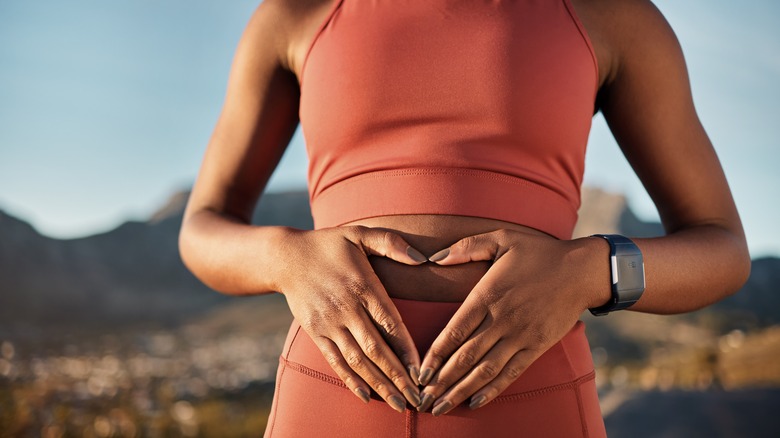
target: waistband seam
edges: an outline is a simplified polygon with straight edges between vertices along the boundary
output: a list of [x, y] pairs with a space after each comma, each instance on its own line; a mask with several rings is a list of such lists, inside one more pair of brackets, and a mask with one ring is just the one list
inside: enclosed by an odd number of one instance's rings
[[326, 198], [331, 194], [349, 185], [374, 180], [398, 177], [431, 176], [442, 175], [446, 176], [473, 177], [489, 181], [519, 186], [527, 189], [540, 190], [544, 192], [551, 192], [558, 196], [563, 205], [576, 212], [578, 210], [572, 206], [567, 198], [566, 194], [562, 192], [564, 189], [533, 180], [525, 176], [514, 175], [487, 169], [474, 169], [458, 167], [439, 167], [433, 168], [421, 167], [402, 169], [386, 169], [376, 170], [360, 174], [344, 177], [319, 190], [315, 193], [310, 193], [310, 202], [314, 203], [320, 199]]
[[[561, 390], [571, 389], [575, 390], [584, 382], [595, 379], [595, 369], [571, 381], [536, 389], [513, 394], [500, 395], [490, 402], [497, 403], [508, 402], [525, 399]], [[280, 361], [284, 366], [307, 376], [318, 379], [331, 384], [345, 389], [349, 389], [345, 383], [339, 379], [308, 367], [280, 356]]]
[[576, 390], [583, 383], [590, 380], [595, 379], [595, 370], [590, 372], [571, 381], [538, 389], [514, 394], [500, 395], [494, 399], [491, 403], [499, 403], [515, 401], [530, 398], [541, 395], [562, 390]]
[[345, 383], [339, 379], [329, 375], [310, 368], [297, 362], [291, 361], [281, 356], [280, 355], [280, 360], [285, 367], [289, 367], [293, 370], [310, 377], [315, 378], [345, 389], [349, 389]]

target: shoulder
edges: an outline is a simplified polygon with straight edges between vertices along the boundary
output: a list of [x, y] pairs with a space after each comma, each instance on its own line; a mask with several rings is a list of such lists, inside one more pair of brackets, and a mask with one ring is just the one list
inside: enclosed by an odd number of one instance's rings
[[654, 33], [668, 31], [670, 28], [662, 13], [651, 0], [571, 0], [578, 12], [585, 15], [597, 27], [596, 32], [610, 39], [611, 43], [619, 43], [637, 36], [649, 31]]
[[298, 72], [301, 58], [301, 51], [313, 33], [322, 16], [336, 0], [263, 0], [255, 10], [247, 25], [247, 32], [272, 42], [276, 48], [279, 58], [279, 63], [286, 69], [292, 72]]
[[592, 0], [594, 4], [598, 4], [602, 16], [603, 33], [610, 39], [610, 44], [621, 52], [625, 52], [639, 45], [666, 41], [670, 39], [676, 39], [670, 25], [659, 9], [649, 0]]
[[679, 49], [679, 44], [672, 28], [658, 7], [651, 0], [572, 0], [578, 3], [592, 25], [594, 33], [608, 54], [608, 68], [604, 82], [612, 82], [626, 64], [635, 63], [639, 58], [648, 61], [647, 55], [651, 53], [655, 56], [676, 56]]

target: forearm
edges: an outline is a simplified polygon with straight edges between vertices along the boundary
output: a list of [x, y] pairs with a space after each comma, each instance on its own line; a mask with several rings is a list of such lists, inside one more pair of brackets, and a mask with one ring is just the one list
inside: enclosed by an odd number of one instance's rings
[[[645, 266], [646, 288], [640, 300], [632, 306], [629, 310], [660, 314], [672, 314], [693, 311], [714, 303], [736, 292], [746, 281], [750, 271], [750, 259], [743, 235], [715, 225], [700, 225], [680, 230], [663, 237], [653, 238], [632, 238], [642, 252]], [[592, 297], [590, 307], [595, 307], [607, 302], [610, 297], [609, 283], [603, 284], [604, 278], [609, 279], [608, 243], [602, 239], [586, 238], [592, 240], [589, 244], [592, 261], [601, 260], [596, 269], [599, 274], [589, 276], [588, 290]]]
[[231, 295], [246, 295], [270, 293], [278, 290], [277, 284], [284, 267], [279, 257], [285, 238], [297, 230], [288, 227], [274, 226], [253, 226], [233, 217], [208, 210], [199, 210], [185, 217], [179, 236], [179, 249], [183, 262], [190, 271], [206, 285], [219, 292]]

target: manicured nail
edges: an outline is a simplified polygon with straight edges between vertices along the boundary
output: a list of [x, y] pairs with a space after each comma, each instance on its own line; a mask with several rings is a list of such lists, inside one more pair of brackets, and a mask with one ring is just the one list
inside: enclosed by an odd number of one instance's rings
[[406, 408], [404, 399], [400, 396], [396, 394], [392, 395], [388, 399], [389, 404], [396, 410], [401, 413], [403, 413], [404, 412]]
[[435, 406], [434, 407], [432, 413], [434, 416], [438, 416], [443, 414], [449, 410], [452, 406], [451, 402], [447, 400], [443, 400], [445, 401], [441, 401]]
[[428, 393], [423, 393], [422, 395], [422, 399], [421, 403], [418, 408], [417, 407], [418, 412], [424, 412], [428, 410], [431, 406], [434, 400], [434, 396], [432, 394]]
[[406, 397], [407, 400], [415, 407], [419, 406], [421, 401], [418, 392], [417, 392], [412, 388], [406, 388], [403, 392]]
[[431, 256], [428, 260], [432, 262], [437, 262], [441, 260], [442, 260], [448, 256], [450, 252], [450, 251], [449, 247], [445, 249], [440, 251]]
[[420, 384], [420, 375], [419, 371], [417, 367], [411, 364], [408, 368], [410, 376], [414, 384], [419, 386]]
[[434, 370], [429, 367], [425, 367], [427, 368], [423, 368], [421, 372], [419, 377], [419, 381], [420, 385], [424, 385], [423, 386], [428, 384], [433, 374]]
[[410, 246], [408, 247], [407, 248], [407, 254], [415, 261], [419, 263], [422, 263], [428, 261], [428, 260], [424, 255], [414, 248]]
[[360, 399], [365, 403], [369, 403], [370, 400], [368, 392], [363, 389], [364, 388], [359, 388], [359, 387], [355, 389], [355, 392]]
[[472, 399], [468, 407], [472, 410], [476, 409], [482, 406], [486, 400], [486, 395], [482, 394], [482, 395]]

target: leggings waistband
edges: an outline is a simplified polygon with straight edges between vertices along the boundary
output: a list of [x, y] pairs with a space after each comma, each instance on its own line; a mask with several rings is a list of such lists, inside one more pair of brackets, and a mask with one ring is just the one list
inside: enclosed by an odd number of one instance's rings
[[[501, 396], [505, 396], [551, 389], [593, 377], [593, 364], [588, 342], [584, 330], [585, 324], [578, 320], [568, 333], [535, 361]], [[458, 302], [431, 302], [392, 298], [422, 358], [432, 343], [443, 329], [462, 303]], [[281, 359], [324, 379], [340, 383], [340, 379], [327, 362], [312, 339], [302, 330], [298, 321], [294, 320], [288, 333]]]

